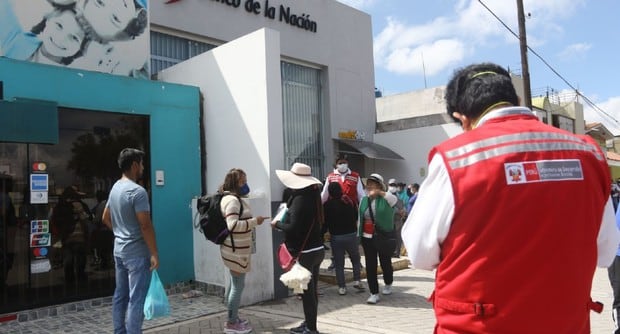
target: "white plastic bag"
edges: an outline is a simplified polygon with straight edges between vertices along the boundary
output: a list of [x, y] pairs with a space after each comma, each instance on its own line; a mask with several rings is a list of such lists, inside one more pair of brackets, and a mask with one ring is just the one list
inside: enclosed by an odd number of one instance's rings
[[280, 277], [280, 281], [289, 288], [291, 288], [295, 294], [299, 294], [308, 288], [308, 284], [312, 276], [311, 272], [297, 262], [293, 266], [289, 272], [283, 273]]

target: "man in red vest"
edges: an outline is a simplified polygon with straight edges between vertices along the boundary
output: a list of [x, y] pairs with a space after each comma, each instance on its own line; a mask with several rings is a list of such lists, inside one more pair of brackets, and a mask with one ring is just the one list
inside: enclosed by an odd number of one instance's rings
[[341, 186], [344, 195], [347, 195], [357, 206], [359, 202], [365, 195], [363, 184], [358, 173], [351, 170], [348, 165], [348, 161], [346, 157], [337, 157], [335, 165], [335, 169], [328, 175], [321, 194], [322, 202], [325, 203], [329, 197], [328, 188], [329, 183], [334, 182], [338, 182]]
[[465, 132], [434, 147], [429, 154], [428, 175], [420, 189], [415, 208], [403, 226], [402, 237], [412, 264], [416, 268], [436, 271], [435, 290], [431, 298], [437, 321], [434, 333], [529, 333], [580, 334], [590, 333], [589, 310], [601, 311], [602, 306], [590, 298], [591, 285], [596, 265], [606, 268], [612, 262], [620, 239], [615, 223], [609, 184], [610, 176], [605, 156], [597, 143], [587, 136], [576, 135], [543, 123], [529, 109], [521, 107], [509, 73], [496, 64], [484, 63], [469, 66], [457, 71], [447, 86], [445, 96], [448, 114], [460, 123]]
[[[332, 182], [338, 182], [342, 189], [343, 198], [347, 197], [352, 200], [356, 208], [359, 204], [359, 202], [365, 195], [364, 186], [358, 173], [351, 170], [348, 164], [348, 159], [344, 156], [336, 158], [334, 171], [327, 176], [321, 195], [322, 203], [325, 203], [329, 198], [328, 186]], [[332, 261], [327, 270], [334, 270], [335, 264], [331, 256]], [[361, 289], [361, 286], [358, 281], [355, 286]], [[328, 232], [324, 228], [323, 233]]]

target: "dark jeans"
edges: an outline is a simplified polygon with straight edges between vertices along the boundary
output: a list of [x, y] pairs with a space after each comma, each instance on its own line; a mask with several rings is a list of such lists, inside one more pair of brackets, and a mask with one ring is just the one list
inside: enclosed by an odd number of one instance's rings
[[312, 277], [308, 285], [308, 289], [303, 292], [302, 299], [304, 314], [306, 325], [309, 330], [317, 331], [318, 300], [318, 295], [317, 291], [319, 272], [320, 265], [323, 260], [326, 252], [322, 249], [321, 250], [308, 253], [302, 253], [299, 259], [300, 264], [311, 272]]
[[357, 233], [353, 232], [353, 233], [341, 235], [331, 235], [331, 244], [337, 283], [339, 287], [345, 287], [344, 265], [345, 259], [345, 250], [347, 252], [352, 263], [354, 279], [356, 281], [360, 281], [360, 272], [361, 268], [359, 246]]
[[613, 297], [612, 312], [613, 320], [616, 327], [614, 334], [620, 334], [620, 330], [618, 322], [618, 314], [620, 310], [620, 256], [616, 256], [612, 264], [608, 269], [608, 274], [610, 282], [612, 287], [613, 293], [614, 299]]
[[362, 245], [364, 252], [367, 277], [367, 281], [371, 294], [377, 294], [379, 290], [378, 288], [377, 267], [377, 257], [379, 258], [379, 262], [383, 272], [383, 280], [386, 285], [393, 284], [393, 269], [391, 259], [392, 253], [392, 249], [388, 250], [377, 250], [373, 239], [367, 238], [362, 238]]

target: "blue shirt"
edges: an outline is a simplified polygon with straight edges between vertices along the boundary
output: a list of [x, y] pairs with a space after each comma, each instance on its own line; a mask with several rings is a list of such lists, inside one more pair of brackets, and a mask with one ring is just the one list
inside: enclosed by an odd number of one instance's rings
[[406, 210], [408, 215], [410, 213], [413, 206], [414, 205], [417, 198], [417, 194], [418, 194], [417, 192], [411, 196], [407, 204]]
[[114, 256], [126, 259], [140, 257], [150, 257], [150, 253], [142, 234], [136, 214], [140, 212], [150, 212], [150, 206], [147, 192], [143, 187], [128, 179], [122, 179], [117, 181], [111, 189], [108, 201], [106, 205], [109, 209], [115, 238], [114, 247]]
[[21, 60], [28, 60], [37, 50], [40, 47], [41, 43], [37, 36], [30, 32], [24, 32], [17, 18], [10, 2], [5, 0], [0, 0], [0, 55], [9, 58]]

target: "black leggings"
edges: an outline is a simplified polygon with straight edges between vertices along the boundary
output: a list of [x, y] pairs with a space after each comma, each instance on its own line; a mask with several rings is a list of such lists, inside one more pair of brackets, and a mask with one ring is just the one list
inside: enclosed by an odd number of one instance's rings
[[302, 300], [305, 320], [307, 328], [310, 330], [317, 331], [318, 299], [317, 289], [320, 265], [325, 256], [325, 251], [322, 249], [320, 250], [308, 253], [302, 253], [299, 259], [300, 264], [312, 273], [312, 277], [308, 285], [308, 289], [303, 291]]
[[393, 249], [387, 250], [377, 250], [373, 239], [362, 237], [362, 245], [364, 252], [367, 277], [367, 281], [371, 294], [377, 294], [379, 290], [378, 288], [377, 267], [377, 258], [378, 256], [383, 273], [383, 280], [386, 285], [393, 283], [393, 269], [391, 259]]

